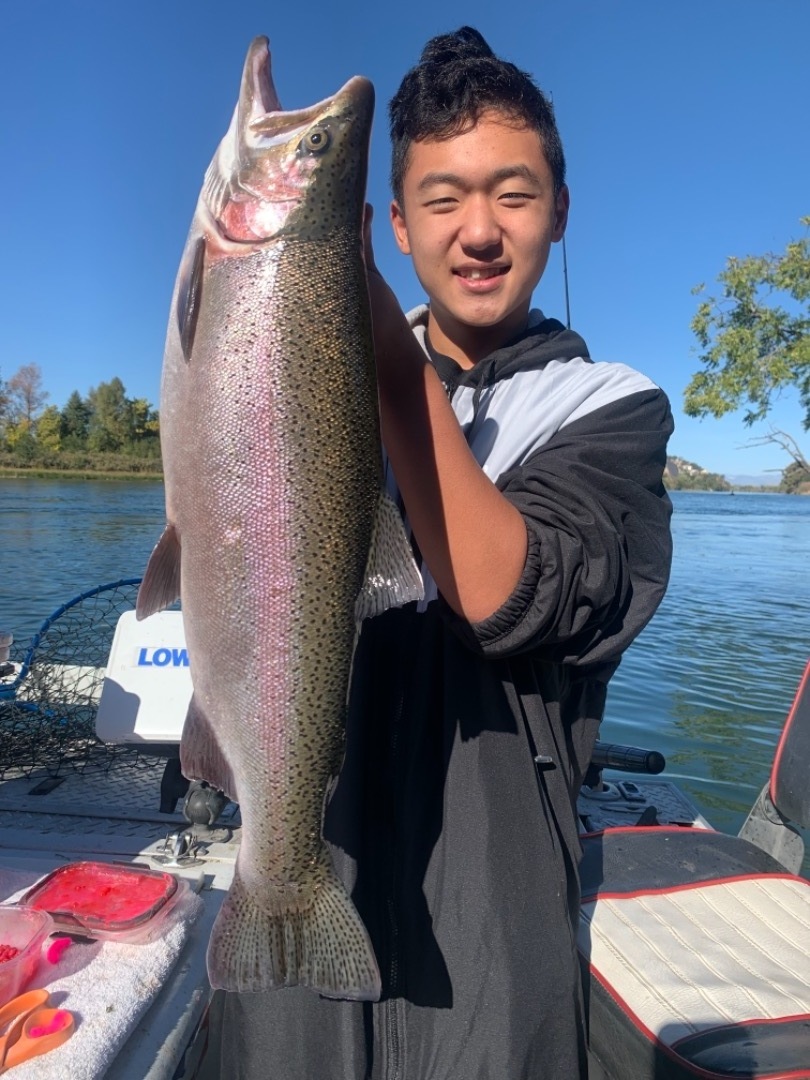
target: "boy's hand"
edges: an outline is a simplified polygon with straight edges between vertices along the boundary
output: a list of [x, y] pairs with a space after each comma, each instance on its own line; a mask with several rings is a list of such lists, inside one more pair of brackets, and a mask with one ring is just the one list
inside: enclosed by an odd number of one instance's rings
[[378, 366], [384, 361], [385, 355], [403, 346], [416, 357], [420, 365], [424, 362], [424, 357], [419, 347], [414, 340], [401, 307], [394, 293], [376, 266], [372, 245], [371, 230], [373, 215], [373, 207], [366, 202], [363, 223], [363, 256], [366, 268], [373, 329], [375, 350]]
[[380, 274], [375, 263], [372, 244], [372, 238], [371, 229], [373, 217], [373, 207], [370, 203], [366, 203], [364, 208], [363, 227], [363, 255], [366, 267], [367, 273], [371, 273]]

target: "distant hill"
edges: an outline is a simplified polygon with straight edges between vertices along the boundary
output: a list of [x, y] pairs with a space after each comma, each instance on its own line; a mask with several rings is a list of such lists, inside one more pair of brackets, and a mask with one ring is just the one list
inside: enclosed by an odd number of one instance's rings
[[713, 473], [694, 463], [677, 456], [668, 457], [663, 477], [665, 486], [672, 490], [730, 491], [733, 487], [726, 478], [719, 474]]

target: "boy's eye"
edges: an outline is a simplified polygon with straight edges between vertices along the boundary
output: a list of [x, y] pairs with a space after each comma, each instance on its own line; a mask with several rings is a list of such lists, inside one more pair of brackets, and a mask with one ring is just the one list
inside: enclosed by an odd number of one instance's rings
[[525, 192], [507, 192], [500, 195], [500, 200], [512, 203], [519, 202], [524, 202], [533, 198], [533, 196]]
[[446, 196], [448, 197], [441, 197], [430, 200], [425, 205], [432, 208], [441, 209], [451, 207], [458, 201], [452, 197]]

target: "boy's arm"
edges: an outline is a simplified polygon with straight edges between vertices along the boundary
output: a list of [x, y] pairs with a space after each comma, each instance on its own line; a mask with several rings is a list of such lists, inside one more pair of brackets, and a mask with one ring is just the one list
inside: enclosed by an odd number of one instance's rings
[[577, 665], [615, 663], [655, 612], [664, 594], [668, 580], [672, 551], [670, 524], [671, 505], [662, 482], [672, 418], [665, 393], [651, 384], [648, 389], [621, 396], [564, 426], [523, 463], [498, 477], [498, 488], [523, 516], [529, 539], [525, 566], [518, 586], [500, 610], [482, 622], [470, 624], [448, 610], [448, 620], [470, 647], [494, 658], [530, 651], [547, 661]]
[[523, 572], [527, 549], [527, 531], [522, 515], [487, 477], [469, 449], [441, 381], [416, 340], [394, 294], [375, 267], [367, 241], [366, 256], [378, 375], [382, 436], [417, 542], [441, 593], [455, 613], [472, 622], [482, 621], [499, 609], [514, 590]]

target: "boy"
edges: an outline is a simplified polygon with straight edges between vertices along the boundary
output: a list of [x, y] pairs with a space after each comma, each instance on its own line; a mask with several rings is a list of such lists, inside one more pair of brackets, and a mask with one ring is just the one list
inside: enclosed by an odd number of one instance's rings
[[374, 944], [383, 980], [382, 1000], [374, 1004], [328, 1001], [301, 987], [258, 995], [221, 995], [221, 1076], [286, 1080], [570, 1080], [587, 1075], [581, 988], [575, 945], [578, 905], [576, 796], [598, 731], [607, 685], [622, 653], [655, 611], [665, 589], [670, 562], [669, 505], [661, 481], [672, 423], [666, 398], [648, 379], [621, 365], [590, 363], [583, 339], [529, 308], [552, 245], [564, 235], [569, 203], [563, 154], [550, 106], [528, 76], [494, 56], [481, 35], [468, 27], [430, 41], [390, 104], [393, 152], [391, 220], [398, 245], [410, 257], [430, 303], [406, 319], [367, 252], [389, 488], [400, 501], [426, 581], [426, 600], [365, 623], [355, 657], [345, 763], [327, 810], [323, 830]]

